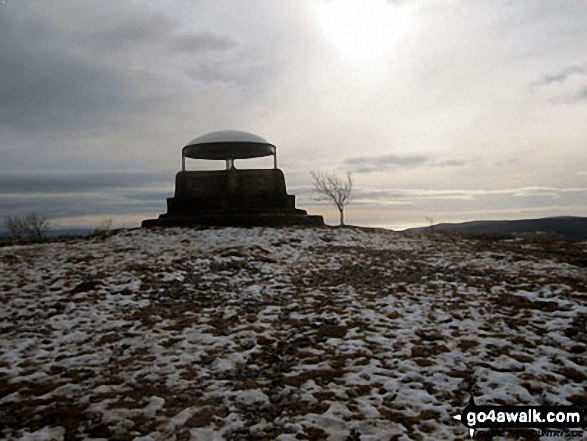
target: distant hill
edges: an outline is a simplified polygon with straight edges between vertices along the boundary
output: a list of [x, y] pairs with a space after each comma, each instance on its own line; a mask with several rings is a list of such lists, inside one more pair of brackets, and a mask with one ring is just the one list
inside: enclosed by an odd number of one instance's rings
[[548, 218], [505, 221], [476, 221], [460, 223], [442, 223], [430, 227], [414, 228], [405, 231], [414, 232], [430, 232], [461, 235], [490, 236], [507, 237], [529, 236], [540, 237], [549, 237], [569, 239], [587, 239], [587, 217], [579, 217], [566, 216]]

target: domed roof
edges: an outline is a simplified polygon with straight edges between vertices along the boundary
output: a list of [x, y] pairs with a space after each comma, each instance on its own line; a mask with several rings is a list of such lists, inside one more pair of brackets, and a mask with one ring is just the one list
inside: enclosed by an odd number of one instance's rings
[[183, 149], [183, 155], [190, 158], [197, 159], [242, 159], [274, 155], [276, 150], [275, 146], [263, 138], [248, 132], [231, 130], [213, 132], [200, 136], [189, 142]]
[[224, 130], [222, 131], [217, 131], [208, 133], [200, 136], [191, 141], [186, 145], [221, 142], [248, 142], [268, 144], [268, 141], [261, 137], [248, 132], [235, 130]]

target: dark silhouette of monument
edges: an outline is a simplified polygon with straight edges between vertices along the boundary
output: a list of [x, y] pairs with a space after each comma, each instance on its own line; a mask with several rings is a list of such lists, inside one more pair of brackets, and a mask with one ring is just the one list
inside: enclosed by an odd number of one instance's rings
[[[295, 209], [295, 196], [287, 194], [283, 171], [277, 168], [276, 147], [261, 137], [243, 131], [218, 131], [201, 136], [188, 143], [182, 150], [182, 170], [176, 176], [175, 197], [167, 199], [167, 212], [158, 218], [142, 221], [142, 227], [203, 225], [212, 226], [274, 226], [305, 225], [318, 226], [325, 225], [322, 216], [309, 216], [305, 210]], [[185, 164], [186, 158], [210, 160], [225, 160], [226, 170], [202, 171], [186, 171]], [[260, 157], [273, 156], [274, 169], [251, 169], [237, 170], [234, 165], [234, 160]]]

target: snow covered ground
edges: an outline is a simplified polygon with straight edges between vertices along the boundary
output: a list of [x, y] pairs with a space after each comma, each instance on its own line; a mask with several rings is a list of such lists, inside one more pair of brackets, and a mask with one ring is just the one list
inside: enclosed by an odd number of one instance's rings
[[547, 405], [586, 403], [587, 294], [586, 243], [560, 245], [521, 241], [496, 242], [351, 229], [178, 229], [130, 230], [103, 237], [82, 238], [63, 242], [0, 248], [0, 438], [19, 440], [113, 439], [118, 440], [334, 440], [347, 441], [469, 439], [466, 428], [453, 419], [473, 394], [478, 404]]

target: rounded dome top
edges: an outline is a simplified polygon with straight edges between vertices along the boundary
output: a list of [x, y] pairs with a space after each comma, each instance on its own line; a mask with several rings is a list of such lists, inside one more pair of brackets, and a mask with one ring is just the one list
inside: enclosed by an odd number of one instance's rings
[[200, 136], [191, 141], [187, 144], [188, 146], [197, 144], [201, 144], [223, 142], [244, 142], [268, 144], [268, 141], [261, 137], [248, 132], [235, 130], [225, 130], [221, 131], [217, 131], [208, 133]]
[[183, 149], [183, 155], [193, 159], [242, 159], [274, 155], [276, 147], [263, 138], [248, 132], [233, 130], [227, 130], [213, 132], [200, 136], [189, 142]]

